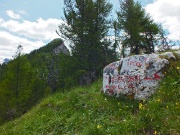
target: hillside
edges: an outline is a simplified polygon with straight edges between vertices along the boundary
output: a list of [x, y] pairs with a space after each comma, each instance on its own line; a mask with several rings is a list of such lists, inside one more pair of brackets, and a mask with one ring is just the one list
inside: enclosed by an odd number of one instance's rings
[[119, 98], [109, 97], [100, 92], [102, 85], [102, 79], [96, 82], [90, 86], [84, 87], [79, 87], [75, 88], [70, 91], [63, 94], [59, 93], [53, 95], [47, 98], [42, 100], [39, 104], [24, 115], [22, 117], [15, 120], [7, 123], [0, 127], [0, 135], [22, 135], [29, 134], [34, 135], [43, 134], [54, 134], [52, 135], [66, 134], [73, 135], [71, 134], [94, 135], [104, 135], [108, 134], [117, 135], [121, 134], [126, 135], [130, 134], [134, 135], [147, 134], [145, 135], [162, 134], [162, 135], [169, 134], [176, 135], [180, 134], [180, 74], [180, 64], [179, 60], [171, 61], [170, 66], [165, 70], [166, 78], [163, 79], [160, 86], [155, 95], [151, 97], [149, 101], [137, 101], [124, 98], [123, 97]]
[[14, 59], [6, 63], [0, 64], [0, 125], [6, 122], [22, 115], [33, 106], [37, 104], [42, 98], [48, 95], [57, 91], [63, 90], [66, 85], [63, 81], [68, 75], [64, 72], [64, 70], [68, 71], [67, 66], [70, 67], [67, 63], [71, 61], [71, 56], [69, 55], [69, 51], [63, 43], [63, 40], [56, 38], [46, 45], [38, 49], [33, 51], [29, 54], [24, 54], [22, 50], [23, 50], [23, 46], [18, 46], [17, 50], [14, 55]]

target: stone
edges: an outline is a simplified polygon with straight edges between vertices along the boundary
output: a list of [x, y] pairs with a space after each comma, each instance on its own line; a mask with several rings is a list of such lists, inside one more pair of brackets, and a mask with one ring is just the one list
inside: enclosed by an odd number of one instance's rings
[[163, 59], [161, 58], [156, 54], [148, 54], [144, 55], [137, 55], [124, 58], [118, 61], [112, 63], [106, 66], [103, 70], [103, 86], [102, 90], [107, 94], [110, 95], [118, 96], [117, 97], [121, 95], [129, 96], [133, 96], [134, 99], [141, 100], [145, 100], [149, 98], [152, 94], [154, 94], [162, 77], [164, 77], [162, 70], [169, 62], [167, 59]]
[[180, 50], [176, 51], [174, 53], [178, 56], [180, 56]]
[[169, 59], [176, 59], [176, 58], [172, 52], [164, 52], [166, 53], [159, 54], [159, 56], [163, 56]]
[[61, 44], [52, 51], [56, 54], [56, 55], [60, 53], [67, 54], [65, 55], [70, 55], [70, 53], [66, 46], [65, 47], [64, 42]]

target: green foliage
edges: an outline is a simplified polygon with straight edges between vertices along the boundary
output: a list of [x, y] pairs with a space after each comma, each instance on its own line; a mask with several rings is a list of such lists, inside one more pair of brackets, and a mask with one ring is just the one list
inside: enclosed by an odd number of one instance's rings
[[45, 99], [39, 104], [23, 116], [12, 122], [9, 122], [4, 125], [0, 127], [0, 132], [2, 135], [9, 134], [17, 134], [21, 135], [26, 134], [79, 134], [86, 135], [95, 134], [99, 135], [100, 134], [104, 135], [109, 134], [139, 135], [148, 134], [179, 134], [180, 132], [179, 122], [180, 108], [180, 104], [179, 100], [180, 96], [180, 64], [179, 59], [175, 61], [171, 61], [169, 67], [163, 72], [167, 75], [162, 81], [159, 88], [153, 96], [147, 101], [141, 101], [131, 100], [124, 97], [116, 98], [107, 96], [100, 92], [100, 89], [102, 85], [102, 80], [97, 81], [93, 85], [84, 87], [78, 87], [64, 94], [58, 93]]
[[31, 82], [32, 77], [31, 74], [31, 65], [26, 57], [27, 56], [18, 56], [17, 58], [12, 61], [11, 60], [7, 66], [6, 67], [6, 71], [4, 68], [5, 73], [3, 78], [0, 82], [0, 90], [1, 88], [0, 94], [1, 98], [0, 99], [0, 109], [2, 110], [0, 114], [2, 117], [2, 115], [5, 116], [6, 114], [6, 119], [10, 120], [11, 119], [18, 116], [19, 115], [24, 111], [26, 107], [25, 106], [27, 103], [31, 93], [31, 85], [29, 85]]
[[64, 89], [68, 89], [74, 86], [78, 85], [78, 76], [76, 76], [77, 68], [77, 63], [75, 59], [71, 56], [60, 54], [59, 57], [60, 60], [58, 64], [59, 64], [59, 79], [58, 77], [59, 83], [59, 88], [63, 90], [64, 92]]
[[140, 54], [142, 50], [143, 51], [146, 53], [151, 53], [155, 51], [154, 48], [154, 47], [157, 43], [157, 34], [161, 33], [160, 32], [159, 26], [155, 23], [153, 21], [145, 12], [145, 11], [142, 7], [139, 2], [134, 2], [134, 0], [121, 0], [120, 3], [120, 9], [117, 13], [118, 19], [117, 23], [117, 27], [119, 28], [122, 45], [122, 50], [124, 50], [124, 48], [130, 48], [130, 53], [133, 54]]
[[[112, 60], [111, 58], [111, 62], [116, 58], [115, 54], [114, 54], [108, 50], [111, 50], [108, 48], [109, 44], [103, 40], [107, 35], [108, 30], [110, 24], [107, 18], [109, 15], [112, 8], [111, 4], [105, 0], [95, 0], [97, 1], [89, 0], [65, 0], [64, 3], [65, 6], [64, 9], [65, 22], [68, 24], [63, 24], [59, 26], [59, 30], [57, 33], [67, 39], [71, 41], [72, 41], [73, 45], [71, 47], [72, 51], [72, 55], [78, 62], [77, 70], [82, 70], [87, 72], [85, 73], [96, 73], [96, 76], [100, 75], [102, 69], [107, 63], [108, 62], [106, 58], [112, 54], [114, 56]], [[108, 52], [108, 56], [107, 55]]]
[[48, 53], [49, 53], [53, 51], [53, 49], [54, 49], [59, 46], [59, 45], [63, 43], [63, 40], [59, 38], [57, 38], [51, 41], [51, 42], [46, 45], [42, 47], [37, 50], [32, 51], [30, 54], [30, 55], [27, 56], [31, 57], [37, 53], [43, 53], [41, 52]]
[[[178, 120], [179, 114], [179, 84], [180, 80], [179, 76], [179, 60], [171, 63], [170, 67], [166, 71], [168, 76], [163, 81], [156, 95], [147, 102], [140, 102], [124, 98], [116, 99], [112, 97], [108, 97], [99, 92], [101, 85], [101, 80], [90, 86], [74, 88], [81, 84], [89, 84], [98, 78], [101, 74], [103, 67], [111, 62], [116, 60], [116, 53], [117, 41], [112, 47], [106, 38], [109, 27], [109, 22], [107, 18], [113, 6], [105, 0], [65, 0], [65, 5], [64, 12], [66, 21], [68, 25], [61, 25], [59, 31], [63, 32], [63, 36], [73, 41], [72, 50], [72, 56], [66, 55], [61, 53], [56, 54], [52, 51], [64, 42], [60, 39], [55, 39], [45, 46], [26, 55], [22, 55], [22, 45], [19, 46], [13, 60], [6, 64], [0, 65], [0, 124], [9, 120], [23, 116], [12, 122], [8, 122], [4, 125], [0, 127], [0, 134], [91, 134], [158, 134], [171, 134], [169, 133], [178, 134], [179, 132]], [[123, 50], [126, 46], [131, 48], [131, 53], [139, 53], [141, 49], [145, 49], [146, 53], [154, 52], [154, 44], [156, 41], [154, 37], [159, 31], [157, 25], [147, 16], [139, 3], [134, 3], [133, 0], [129, 0], [127, 5], [122, 5], [124, 12], [118, 12], [119, 22], [114, 22], [114, 27], [116, 30], [116, 36], [118, 36], [118, 27], [129, 36], [123, 37]], [[27, 111], [36, 104], [43, 98], [49, 96], [29, 112]]]
[[51, 42], [45, 46], [41, 48], [30, 53], [31, 54], [22, 55], [22, 46], [19, 46], [13, 60], [6, 64], [0, 65], [0, 111], [0, 124], [8, 120], [12, 120], [18, 116], [20, 116], [37, 103], [44, 97], [54, 93], [60, 91], [64, 92], [65, 90], [78, 85], [80, 76], [83, 74], [78, 69], [78, 61], [71, 56], [60, 53], [58, 54], [53, 53], [53, 50], [63, 43], [61, 39], [56, 39]]

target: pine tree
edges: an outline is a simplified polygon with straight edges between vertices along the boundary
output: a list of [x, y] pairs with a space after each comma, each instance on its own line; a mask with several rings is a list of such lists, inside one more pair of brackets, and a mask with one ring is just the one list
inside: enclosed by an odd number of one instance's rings
[[20, 65], [21, 67], [20, 63], [21, 65], [20, 61], [20, 57], [22, 54], [22, 49], [23, 49], [22, 45], [19, 45], [17, 49], [17, 51], [14, 57], [17, 59], [16, 73], [16, 88], [15, 89], [16, 93], [16, 97], [20, 96], [19, 95], [19, 85], [20, 71]]
[[141, 4], [132, 0], [120, 0], [120, 9], [117, 13], [118, 18], [119, 30], [121, 31], [121, 35], [123, 35], [122, 42], [123, 49], [126, 48], [130, 48], [130, 53], [133, 54], [140, 54], [141, 50], [144, 50], [145, 53], [150, 53], [154, 52], [154, 47], [157, 41], [156, 37], [157, 35], [160, 31], [158, 25], [155, 23], [153, 21], [145, 12], [145, 11], [141, 6]]
[[18, 46], [17, 51], [14, 56], [14, 60], [10, 61], [7, 65], [5, 71], [6, 72], [5, 75], [6, 75], [0, 82], [0, 93], [2, 100], [2, 102], [0, 99], [0, 108], [2, 108], [4, 109], [1, 115], [5, 115], [3, 116], [10, 120], [15, 117], [24, 111], [27, 107], [26, 103], [27, 103], [31, 93], [31, 82], [32, 76], [31, 65], [25, 55], [22, 55], [22, 45]]
[[71, 46], [72, 50], [72, 54], [79, 62], [79, 70], [85, 70], [83, 71], [94, 73], [92, 72], [100, 73], [100, 70], [104, 67], [103, 63], [106, 63], [103, 55], [105, 54], [104, 51], [104, 47], [103, 40], [107, 34], [109, 26], [109, 22], [107, 19], [108, 15], [109, 15], [112, 8], [112, 5], [104, 0], [64, 0], [65, 7], [64, 10], [65, 22], [68, 24], [60, 25], [59, 28], [59, 36], [61, 32], [63, 36], [73, 42], [73, 45]]

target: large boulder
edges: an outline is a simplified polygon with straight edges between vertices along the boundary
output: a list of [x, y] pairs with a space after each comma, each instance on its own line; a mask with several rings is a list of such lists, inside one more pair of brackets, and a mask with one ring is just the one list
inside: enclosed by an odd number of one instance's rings
[[151, 54], [147, 55], [139, 55], [131, 56], [126, 58], [122, 58], [120, 61], [114, 62], [106, 66], [103, 71], [103, 91], [109, 95], [115, 95], [117, 96], [122, 95], [126, 95], [126, 96], [130, 95], [135, 99], [141, 100], [145, 100], [149, 98], [151, 95], [155, 93], [156, 89], [158, 86], [159, 82], [164, 75], [163, 76], [162, 69], [170, 62], [166, 59], [164, 59], [160, 58], [157, 54]]

